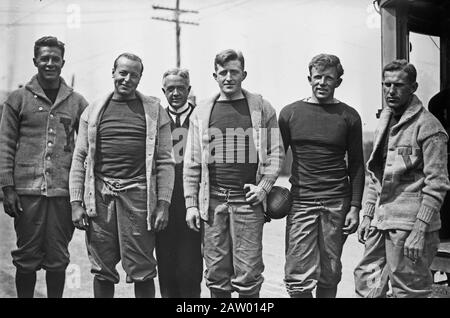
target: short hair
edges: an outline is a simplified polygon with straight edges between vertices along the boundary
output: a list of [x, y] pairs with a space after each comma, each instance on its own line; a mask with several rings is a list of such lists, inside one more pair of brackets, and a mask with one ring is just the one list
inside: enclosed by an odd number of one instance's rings
[[190, 77], [189, 72], [187, 69], [181, 68], [172, 68], [168, 70], [163, 74], [162, 81], [163, 86], [164, 86], [165, 78], [170, 75], [173, 75], [182, 77], [186, 82], [189, 87], [190, 83]]
[[140, 75], [142, 75], [143, 74], [144, 66], [142, 61], [140, 57], [132, 53], [131, 53], [126, 52], [121, 54], [115, 59], [113, 67], [113, 71], [115, 71], [117, 67], [118, 61], [121, 57], [124, 57], [130, 60], [138, 62], [141, 64], [141, 71]]
[[324, 69], [332, 67], [335, 67], [337, 71], [337, 75], [339, 79], [344, 73], [344, 70], [341, 63], [339, 58], [337, 56], [330, 54], [326, 54], [322, 53], [317, 55], [313, 57], [308, 66], [309, 72], [311, 75], [311, 71], [314, 66], [317, 69]]
[[408, 80], [411, 84], [416, 82], [417, 77], [417, 73], [416, 69], [413, 64], [409, 63], [407, 60], [403, 59], [398, 59], [391, 62], [384, 66], [382, 74], [384, 80], [384, 76], [385, 72], [390, 71], [404, 71], [407, 75]]
[[214, 67], [216, 71], [217, 69], [217, 65], [219, 65], [223, 67], [225, 63], [235, 60], [239, 60], [241, 64], [242, 68], [243, 71], [244, 69], [245, 63], [243, 55], [241, 51], [236, 51], [232, 49], [229, 49], [222, 51], [217, 54], [214, 61]]
[[61, 55], [64, 59], [65, 48], [65, 44], [57, 39], [56, 37], [52, 36], [44, 36], [35, 41], [34, 46], [34, 57], [36, 58], [38, 54], [41, 47], [56, 47], [60, 49], [61, 51]]

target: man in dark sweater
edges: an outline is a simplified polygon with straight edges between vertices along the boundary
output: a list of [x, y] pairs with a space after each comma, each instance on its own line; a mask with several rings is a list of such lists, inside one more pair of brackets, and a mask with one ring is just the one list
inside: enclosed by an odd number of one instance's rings
[[36, 270], [46, 269], [47, 297], [62, 298], [65, 282], [65, 271], [69, 263], [68, 245], [72, 237], [74, 229], [71, 219], [71, 209], [69, 201], [69, 172], [74, 146], [74, 134], [77, 128], [81, 114], [87, 105], [86, 100], [67, 85], [60, 75], [64, 62], [64, 44], [54, 37], [46, 36], [35, 41], [33, 62], [37, 69], [37, 73], [26, 86], [11, 93], [4, 105], [0, 128], [0, 185], [4, 194], [4, 209], [7, 214], [14, 218], [14, 226], [17, 236], [17, 249], [12, 251], [13, 262], [17, 269], [15, 279], [18, 297], [33, 297], [36, 280]]
[[115, 60], [112, 72], [114, 84], [114, 91], [89, 105], [81, 117], [78, 137], [72, 163], [69, 186], [72, 209], [72, 217], [76, 227], [86, 231], [86, 243], [94, 277], [93, 287], [95, 298], [110, 298], [114, 296], [115, 286], [120, 279], [116, 266], [120, 260], [127, 275], [126, 281], [134, 284], [135, 297], [140, 298], [151, 298], [155, 296], [154, 278], [156, 274], [156, 261], [153, 255], [155, 240], [155, 233], [166, 228], [168, 221], [168, 210], [173, 189], [174, 175], [174, 165], [170, 127], [170, 119], [157, 98], [141, 94], [137, 89], [144, 67], [140, 57], [130, 53], [123, 53]]
[[201, 237], [199, 232], [191, 230], [186, 223], [186, 211], [183, 187], [183, 161], [186, 145], [187, 134], [189, 126], [189, 118], [195, 106], [187, 101], [191, 87], [188, 69], [173, 68], [165, 72], [163, 76], [163, 91], [169, 104], [166, 110], [170, 118], [175, 160], [175, 176], [174, 189], [169, 210], [169, 219], [167, 228], [157, 233], [155, 249], [157, 259], [160, 290], [162, 298], [200, 298], [203, 267], [203, 261], [201, 251]]
[[191, 117], [184, 166], [184, 192], [187, 210], [186, 219], [190, 228], [199, 232], [202, 224], [205, 263], [206, 267], [205, 280], [212, 297], [230, 298], [232, 292], [237, 291], [240, 298], [258, 298], [263, 281], [262, 236], [264, 221], [264, 208], [267, 194], [271, 189], [281, 169], [284, 154], [275, 111], [271, 105], [259, 95], [250, 93], [242, 89], [241, 85], [247, 74], [244, 68], [244, 58], [242, 53], [231, 50], [226, 50], [216, 55], [214, 77], [220, 87], [220, 93], [200, 104], [194, 111]]
[[292, 185], [293, 205], [287, 217], [286, 230], [286, 249], [285, 282], [290, 297], [312, 297], [312, 291], [317, 286], [316, 297], [335, 297], [341, 276], [341, 255], [346, 236], [356, 231], [359, 221], [359, 214], [364, 186], [364, 173], [361, 118], [353, 108], [334, 98], [334, 91], [342, 82], [343, 69], [338, 56], [321, 54], [314, 57], [310, 63], [308, 79], [312, 88], [312, 96], [285, 106], [279, 115], [279, 124], [285, 149], [292, 148], [293, 160], [290, 181]]

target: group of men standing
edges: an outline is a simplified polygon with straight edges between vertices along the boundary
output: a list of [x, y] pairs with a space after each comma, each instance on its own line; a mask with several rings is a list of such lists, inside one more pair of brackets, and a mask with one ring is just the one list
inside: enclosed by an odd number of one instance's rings
[[390, 285], [395, 297], [425, 297], [430, 294], [432, 280], [429, 267], [438, 247], [440, 225], [439, 210], [449, 185], [447, 167], [447, 134], [439, 122], [424, 108], [414, 92], [417, 88], [415, 67], [404, 60], [394, 61], [383, 68], [384, 108], [376, 134], [373, 151], [367, 164], [369, 183], [361, 225], [359, 219], [365, 181], [361, 119], [356, 110], [334, 97], [335, 89], [341, 84], [344, 71], [338, 57], [328, 54], [318, 54], [310, 61], [308, 80], [312, 89], [311, 96], [283, 107], [277, 120], [275, 109], [262, 96], [242, 89], [246, 74], [243, 53], [227, 49], [215, 55], [213, 76], [219, 87], [219, 93], [195, 106], [189, 99], [190, 87], [189, 71], [177, 67], [163, 73], [162, 87], [169, 106], [165, 110], [157, 98], [143, 95], [137, 89], [144, 70], [142, 60], [134, 54], [124, 52], [114, 60], [112, 72], [114, 90], [89, 105], [83, 97], [69, 88], [60, 75], [64, 62], [64, 44], [54, 37], [43, 37], [35, 42], [33, 60], [38, 72], [26, 86], [13, 92], [4, 104], [0, 127], [0, 186], [3, 190], [5, 212], [14, 218], [18, 246], [12, 253], [18, 297], [33, 297], [37, 270], [46, 269], [47, 297], [62, 297], [69, 258], [68, 246], [75, 227], [86, 231], [86, 245], [93, 275], [94, 297], [114, 297], [114, 285], [120, 281], [116, 266], [121, 260], [128, 283], [134, 283], [135, 297], [155, 297], [154, 278], [158, 275], [162, 298], [200, 298], [204, 260], [206, 284], [213, 298], [231, 298], [234, 291], [242, 298], [258, 298], [263, 282], [262, 238], [268, 195], [279, 175], [288, 147], [292, 148], [291, 191], [293, 203], [286, 220], [286, 258], [284, 282], [289, 295], [296, 298], [326, 297], [335, 297], [341, 277], [341, 254], [347, 236], [357, 231], [359, 240], [365, 244], [364, 256], [355, 270], [356, 293], [363, 297], [385, 297]]

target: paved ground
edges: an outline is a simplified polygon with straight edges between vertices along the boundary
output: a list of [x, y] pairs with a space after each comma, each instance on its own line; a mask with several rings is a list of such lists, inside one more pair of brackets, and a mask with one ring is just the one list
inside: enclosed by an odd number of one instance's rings
[[[265, 279], [261, 292], [261, 297], [268, 297], [279, 298], [288, 297], [283, 284], [284, 262], [284, 251], [285, 219], [281, 220], [273, 220], [265, 225], [264, 232], [264, 243], [263, 247], [265, 267], [264, 275]], [[84, 241], [84, 232], [76, 230], [70, 245], [71, 263], [67, 271], [66, 287], [64, 296], [69, 298], [92, 297], [92, 277]], [[3, 204], [1, 204], [0, 213], [0, 298], [16, 297], [14, 282], [14, 276], [15, 269], [11, 261], [10, 251], [14, 248], [15, 240], [15, 234], [13, 228], [13, 221], [3, 212]], [[343, 263], [343, 277], [338, 292], [338, 297], [354, 297], [353, 277], [352, 272], [362, 254], [362, 245], [357, 242], [356, 236], [352, 235], [347, 241], [344, 250], [342, 259]], [[131, 285], [125, 283], [125, 275], [119, 263], [118, 268], [121, 275], [121, 281], [116, 288], [116, 297], [133, 297], [133, 289]], [[36, 287], [36, 297], [46, 297], [44, 272], [40, 270]], [[202, 297], [210, 297], [207, 288], [203, 284]], [[287, 186], [287, 178], [282, 178], [276, 183]], [[157, 298], [160, 292], [157, 288]]]

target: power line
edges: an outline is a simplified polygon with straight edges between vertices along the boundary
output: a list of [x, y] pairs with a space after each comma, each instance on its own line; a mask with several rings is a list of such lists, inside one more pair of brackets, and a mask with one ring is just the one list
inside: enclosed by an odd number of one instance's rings
[[208, 19], [222, 13], [243, 5], [254, 0], [244, 0], [240, 2], [238, 1], [231, 3], [231, 5], [225, 8], [214, 13], [199, 19], [200, 21], [206, 19]]
[[205, 10], [219, 6], [223, 5], [224, 4], [230, 3], [230, 1], [228, 0], [226, 0], [215, 4], [209, 5], [208, 5], [204, 7], [199, 8], [199, 10]]
[[172, 22], [186, 24], [195, 25], [199, 25], [199, 23], [187, 21], [171, 19], [158, 17], [152, 17], [152, 19], [157, 20], [165, 21], [168, 22]]
[[[83, 14], [106, 14], [113, 13], [111, 14], [119, 13], [123, 13], [124, 11], [123, 9], [119, 9], [117, 10], [99, 10], [89, 11], [85, 10], [84, 9]], [[0, 9], [0, 13], [24, 13], [28, 14], [35, 13], [34, 11], [26, 11], [19, 9]], [[42, 13], [49, 14], [58, 14], [58, 15], [67, 13], [64, 9], [63, 11], [59, 10], [60, 11], [46, 11]], [[129, 12], [131, 11], [136, 12], [143, 12], [141, 11], [148, 9], [146, 8], [127, 8], [126, 11]]]
[[177, 11], [179, 13], [199, 13], [199, 12], [195, 10], [191, 10], [179, 9], [179, 2], [174, 10], [174, 8], [160, 6], [154, 5], [152, 6], [154, 10], [155, 9], [165, 10], [172, 11]]
[[35, 14], [40, 11], [49, 6], [57, 1], [58, 0], [55, 0], [51, 1], [39, 8], [17, 19], [5, 25], [7, 26], [5, 27], [9, 28], [16, 25], [18, 22], [34, 14]]
[[[72, 65], [80, 63], [85, 63], [86, 60], [91, 59], [96, 59], [111, 53], [111, 51], [108, 47], [103, 49], [95, 52], [86, 56], [84, 56], [71, 60], [70, 64]], [[129, 44], [137, 42], [133, 39], [119, 43], [121, 47], [125, 47]], [[169, 30], [171, 28], [167, 27], [165, 28], [157, 30], [160, 32], [165, 32]], [[139, 40], [138, 44], [140, 45], [144, 45], [146, 43]]]
[[[119, 24], [123, 21], [133, 21], [144, 20], [148, 20], [148, 17], [129, 17], [127, 18], [121, 18], [120, 20], [114, 19], [107, 19], [91, 20], [85, 21], [87, 20], [83, 20], [83, 24], [88, 24], [109, 23], [114, 23]], [[56, 25], [64, 25], [68, 23], [65, 21], [56, 21], [54, 22], [33, 22], [17, 23], [14, 25], [15, 27], [26, 26], [35, 26]], [[9, 24], [0, 24], [0, 26], [4, 26], [9, 27]]]
[[171, 19], [159, 17], [152, 17], [152, 19], [157, 20], [161, 20], [167, 22], [171, 22], [175, 23], [176, 39], [176, 50], [177, 56], [176, 67], [180, 67], [181, 62], [180, 55], [180, 41], [181, 29], [180, 24], [200, 25], [196, 22], [184, 21], [180, 20], [180, 15], [183, 13], [193, 13], [198, 14], [199, 12], [195, 10], [190, 10], [180, 9], [180, 0], [176, 0], [176, 8], [165, 7], [156, 5], [151, 6], [156, 10], [164, 10], [173, 12], [173, 18]]

